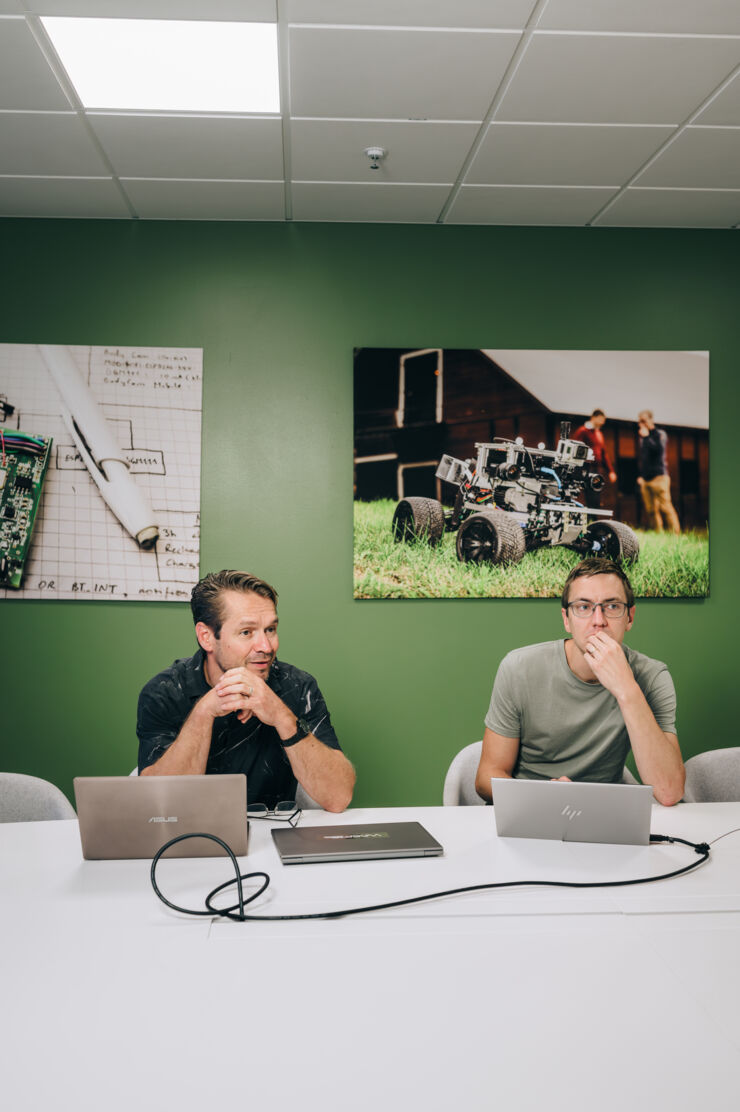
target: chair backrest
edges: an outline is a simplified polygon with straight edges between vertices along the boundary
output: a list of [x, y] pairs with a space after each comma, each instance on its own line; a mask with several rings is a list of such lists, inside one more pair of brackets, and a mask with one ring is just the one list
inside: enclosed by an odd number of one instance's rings
[[25, 774], [0, 772], [0, 822], [7, 823], [47, 820], [73, 819], [77, 816], [74, 808], [60, 789], [46, 780]]
[[320, 804], [316, 803], [308, 794], [301, 784], [299, 783], [296, 788], [295, 799], [297, 804], [302, 810], [317, 809], [321, 809]]
[[485, 805], [475, 789], [475, 778], [480, 759], [482, 747], [482, 741], [477, 741], [466, 746], [453, 758], [445, 778], [443, 790], [443, 805]]
[[684, 798], [686, 802], [727, 802], [740, 801], [740, 746], [707, 751], [696, 755], [686, 760], [686, 782]]

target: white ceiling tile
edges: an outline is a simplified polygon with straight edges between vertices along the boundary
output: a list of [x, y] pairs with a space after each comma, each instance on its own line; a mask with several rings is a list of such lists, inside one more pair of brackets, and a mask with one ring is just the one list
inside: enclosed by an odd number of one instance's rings
[[40, 15], [109, 18], [141, 18], [160, 19], [267, 22], [274, 22], [276, 18], [276, 0], [199, 0], [30, 0], [24, 6], [30, 11]]
[[109, 171], [80, 119], [74, 114], [16, 113], [0, 112], [0, 174], [94, 176], [108, 175]]
[[[292, 176], [294, 180], [315, 181], [354, 181], [375, 184], [383, 182], [454, 182], [478, 130], [478, 124], [393, 121], [337, 121], [300, 119], [291, 121]], [[369, 158], [362, 152], [369, 146], [379, 146], [387, 151], [386, 157], [380, 161], [378, 171], [371, 170]]]
[[[0, 198], [16, 214], [99, 216], [131, 215], [115, 183], [106, 178], [109, 162], [147, 218], [285, 220], [283, 142], [287, 143], [294, 220], [436, 222], [481, 136], [480, 128], [525, 29], [537, 24], [446, 219], [453, 223], [586, 224], [615, 196], [601, 223], [723, 227], [736, 224], [735, 203], [740, 184], [740, 75], [729, 81], [740, 65], [740, 0], [424, 0], [228, 0], [0, 0]], [[34, 14], [165, 19], [275, 20], [279, 11], [287, 36], [285, 87], [293, 98], [285, 138], [281, 118], [210, 114], [197, 115], [100, 111], [87, 117], [93, 133], [71, 109], [31, 31]], [[614, 195], [668, 141], [668, 146], [624, 195]], [[389, 152], [374, 172], [363, 149], [377, 144]], [[673, 131], [714, 95], [704, 112], [673, 139]]]
[[679, 124], [740, 64], [740, 39], [640, 36], [534, 34], [496, 116], [501, 120], [533, 120], [540, 121]]
[[699, 227], [731, 227], [740, 222], [740, 191], [716, 191], [645, 189], [636, 187], [626, 190], [597, 222], [599, 226]]
[[128, 218], [130, 214], [112, 179], [0, 177], [0, 216], [93, 218]]
[[387, 29], [370, 30], [291, 27], [290, 36], [291, 115], [312, 117], [482, 120], [520, 37], [517, 32], [457, 32]]
[[687, 128], [675, 140], [635, 182], [637, 186], [705, 188], [740, 188], [740, 128]]
[[736, 0], [642, 0], [569, 0], [549, 0], [539, 24], [540, 29], [630, 32], [730, 34], [740, 33], [740, 6]]
[[300, 221], [316, 221], [434, 223], [449, 194], [449, 187], [437, 185], [388, 185], [295, 183], [292, 187], [293, 219]]
[[377, 25], [418, 27], [422, 26], [472, 28], [524, 28], [535, 4], [535, 0], [353, 0], [352, 4], [344, 0], [285, 0], [281, 5], [281, 14], [291, 23], [354, 25]]
[[647, 126], [515, 124], [492, 123], [466, 177], [466, 184], [614, 185], [621, 185], [635, 172], [672, 132], [670, 127]]
[[730, 125], [740, 126], [740, 73], [727, 86], [722, 92], [718, 94], [701, 114], [697, 117], [695, 122], [699, 124]]
[[445, 222], [452, 224], [577, 225], [585, 225], [615, 193], [615, 188], [585, 188], [501, 186], [462, 186]]
[[275, 221], [284, 219], [284, 190], [282, 182], [193, 181], [123, 179], [122, 185], [140, 217], [144, 219], [237, 220]]
[[24, 20], [2, 19], [0, 23], [0, 109], [36, 109], [41, 110], [68, 109], [70, 105]]
[[209, 117], [106, 113], [90, 113], [89, 120], [117, 174], [124, 177], [276, 180], [283, 177], [282, 142], [282, 122], [277, 118]]

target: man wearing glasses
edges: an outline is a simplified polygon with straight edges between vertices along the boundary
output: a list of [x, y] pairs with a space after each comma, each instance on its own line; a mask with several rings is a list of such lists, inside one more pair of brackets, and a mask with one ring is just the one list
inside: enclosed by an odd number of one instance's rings
[[633, 625], [635, 609], [633, 591], [623, 568], [606, 558], [588, 558], [577, 565], [567, 578], [562, 595], [562, 619], [570, 638], [517, 649], [507, 655], [499, 667], [486, 720], [481, 759], [476, 778], [476, 791], [490, 802], [490, 777], [620, 782], [627, 753], [632, 750], [642, 782], [652, 785], [656, 801], [667, 806], [679, 802], [684, 792], [684, 768], [675, 729], [675, 689], [666, 665], [623, 645], [624, 636]]
[[179, 660], [149, 681], [140, 693], [138, 709], [139, 767], [140, 775], [246, 773], [249, 806], [258, 803], [271, 812], [282, 802], [294, 800], [297, 782], [324, 810], [343, 811], [351, 800], [355, 779], [354, 769], [340, 749], [321, 691], [312, 675], [277, 659], [278, 639], [277, 593], [268, 583], [249, 573], [225, 570], [205, 576], [192, 590], [191, 605], [199, 649], [193, 657]]

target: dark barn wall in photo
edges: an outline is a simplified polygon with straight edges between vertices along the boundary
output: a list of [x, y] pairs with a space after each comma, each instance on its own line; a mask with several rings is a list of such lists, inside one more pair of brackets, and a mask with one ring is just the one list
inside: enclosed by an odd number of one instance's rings
[[[562, 422], [569, 421], [572, 436], [591, 412], [587, 395], [579, 412], [551, 409], [481, 350], [467, 349], [417, 355], [408, 349], [363, 349], [355, 352], [355, 497], [366, 500], [416, 495], [439, 499], [449, 505], [454, 499], [454, 488], [436, 480], [430, 461], [446, 453], [461, 459], [475, 457], [475, 442], [521, 437], [527, 447], [556, 448]], [[706, 529], [709, 509], [708, 429], [658, 423], [668, 434], [668, 460], [672, 497], [684, 529]], [[639, 528], [650, 528], [637, 489], [637, 423], [609, 417], [603, 430], [608, 453], [617, 473], [616, 485], [606, 484], [599, 503], [622, 521]], [[434, 375], [440, 375], [443, 383], [438, 413], [433, 406]], [[410, 362], [425, 364], [426, 373], [409, 382]], [[415, 388], [420, 401], [414, 407], [407, 402]], [[400, 371], [404, 358], [406, 373]], [[400, 408], [402, 393], [406, 404]]]

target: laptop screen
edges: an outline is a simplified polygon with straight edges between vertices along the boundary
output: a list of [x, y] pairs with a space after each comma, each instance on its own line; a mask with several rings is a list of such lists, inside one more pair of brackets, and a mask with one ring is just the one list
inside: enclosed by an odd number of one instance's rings
[[495, 824], [498, 836], [548, 839], [615, 844], [649, 844], [653, 792], [651, 786], [538, 780], [492, 778], [491, 782]]
[[[247, 854], [247, 798], [246, 777], [242, 774], [215, 775], [122, 777], [77, 777], [73, 782], [80, 829], [83, 857], [89, 859], [150, 858], [171, 839], [180, 834], [199, 832], [218, 835], [239, 857]], [[219, 856], [225, 852], [210, 839], [189, 839], [169, 849], [166, 856], [188, 857]]]

